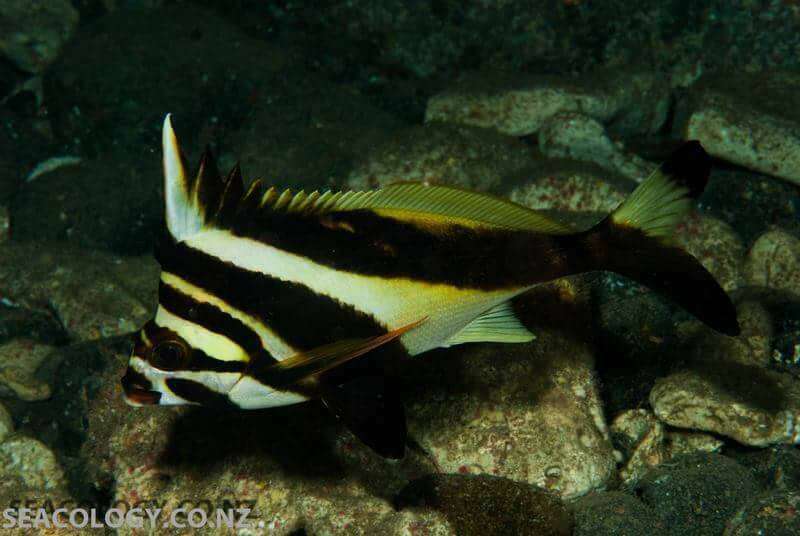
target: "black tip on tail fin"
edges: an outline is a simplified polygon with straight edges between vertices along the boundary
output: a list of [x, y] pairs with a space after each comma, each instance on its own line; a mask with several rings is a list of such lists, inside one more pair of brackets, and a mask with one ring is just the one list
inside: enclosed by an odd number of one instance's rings
[[662, 164], [660, 170], [663, 174], [672, 178], [672, 180], [688, 189], [688, 196], [695, 199], [704, 191], [709, 179], [711, 167], [711, 159], [698, 140], [692, 140], [685, 143], [671, 155], [669, 159]]
[[709, 272], [692, 256], [672, 243], [676, 225], [682, 221], [692, 209], [692, 201], [700, 195], [708, 182], [711, 160], [698, 141], [689, 141], [680, 148], [633, 192], [625, 202], [607, 218], [586, 233], [585, 246], [593, 268], [615, 272], [641, 283], [671, 299], [709, 326], [722, 333], [734, 336], [740, 333], [735, 307], [729, 297]]

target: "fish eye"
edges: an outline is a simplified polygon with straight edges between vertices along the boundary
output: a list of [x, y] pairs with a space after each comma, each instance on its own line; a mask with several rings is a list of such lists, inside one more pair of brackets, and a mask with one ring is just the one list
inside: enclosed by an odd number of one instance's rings
[[189, 356], [189, 350], [187, 346], [180, 341], [172, 340], [157, 343], [151, 352], [150, 361], [153, 366], [162, 370], [176, 370], [185, 364]]

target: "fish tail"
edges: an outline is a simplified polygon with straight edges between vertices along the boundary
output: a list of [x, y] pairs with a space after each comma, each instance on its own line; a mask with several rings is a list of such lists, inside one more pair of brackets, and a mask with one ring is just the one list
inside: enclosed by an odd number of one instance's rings
[[710, 273], [690, 254], [672, 242], [676, 226], [685, 218], [692, 208], [694, 201], [703, 191], [710, 175], [711, 160], [698, 141], [689, 141], [681, 147], [649, 177], [609, 216], [585, 233], [583, 238], [593, 269], [611, 271], [632, 279], [668, 297], [703, 322], [719, 332], [729, 335], [738, 335], [740, 331], [735, 308], [730, 298]]

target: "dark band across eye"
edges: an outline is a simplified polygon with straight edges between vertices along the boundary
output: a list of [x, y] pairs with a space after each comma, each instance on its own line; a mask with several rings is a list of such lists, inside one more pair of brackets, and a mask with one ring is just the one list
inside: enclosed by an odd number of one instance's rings
[[189, 360], [190, 350], [186, 344], [181, 341], [175, 340], [166, 340], [157, 343], [153, 348], [151, 352], [149, 361], [153, 366], [162, 370], [177, 370], [185, 367]]

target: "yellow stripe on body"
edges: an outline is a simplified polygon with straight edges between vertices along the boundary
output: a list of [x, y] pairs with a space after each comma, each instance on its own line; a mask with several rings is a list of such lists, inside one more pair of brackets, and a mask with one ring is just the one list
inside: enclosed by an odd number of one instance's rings
[[281, 360], [296, 354], [298, 350], [289, 345], [276, 333], [270, 329], [258, 319], [232, 306], [219, 297], [209, 293], [205, 290], [190, 283], [176, 275], [162, 270], [161, 280], [166, 284], [202, 303], [207, 303], [238, 320], [256, 333], [261, 341], [262, 347], [277, 360]]
[[158, 307], [154, 321], [157, 326], [167, 328], [175, 332], [181, 337], [193, 348], [201, 350], [211, 357], [223, 361], [239, 361], [246, 362], [250, 359], [247, 354], [238, 344], [226, 337], [208, 330], [201, 326], [192, 322], [174, 315], [163, 307]]
[[252, 239], [236, 236], [224, 230], [205, 230], [186, 241], [187, 245], [244, 269], [302, 285], [317, 293], [337, 300], [373, 317], [390, 331], [428, 317], [425, 323], [399, 338], [411, 355], [444, 345], [448, 339], [485, 310], [525, 290], [521, 288], [490, 291], [457, 288], [451, 285], [412, 280], [407, 278], [385, 278], [378, 276], [369, 276], [336, 270], [316, 263], [303, 256], [292, 254]]

